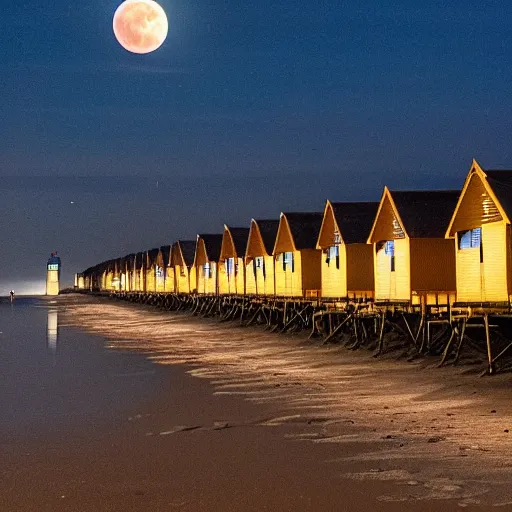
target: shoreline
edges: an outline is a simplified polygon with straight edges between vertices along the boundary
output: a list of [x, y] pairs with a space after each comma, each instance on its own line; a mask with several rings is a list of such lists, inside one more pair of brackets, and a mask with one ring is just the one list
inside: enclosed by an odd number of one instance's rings
[[356, 353], [334, 346], [319, 346], [300, 335], [282, 336], [266, 332], [258, 328], [242, 328], [205, 319], [156, 311], [150, 307], [115, 303], [108, 300], [88, 298], [69, 306], [67, 318], [91, 332], [100, 333], [110, 339], [108, 347], [140, 351], [151, 360], [161, 364], [185, 365], [191, 375], [209, 380], [215, 388], [215, 395], [235, 396], [260, 406], [268, 404], [277, 405], [281, 414], [266, 424], [300, 426], [307, 429], [313, 425], [317, 431], [297, 433], [293, 438], [306, 440], [315, 446], [332, 446], [334, 452], [343, 446], [356, 445], [359, 451], [355, 456], [334, 457], [339, 466], [353, 467], [351, 471], [340, 469], [341, 478], [350, 485], [354, 482], [374, 483], [393, 482], [393, 492], [377, 499], [396, 506], [405, 502], [416, 507], [434, 500], [444, 500], [462, 507], [508, 506], [512, 500], [507, 484], [511, 470], [512, 440], [507, 431], [512, 424], [512, 408], [509, 404], [509, 377], [505, 374], [482, 380], [467, 374], [467, 368], [431, 368], [426, 360], [411, 363], [374, 359], [363, 353]]

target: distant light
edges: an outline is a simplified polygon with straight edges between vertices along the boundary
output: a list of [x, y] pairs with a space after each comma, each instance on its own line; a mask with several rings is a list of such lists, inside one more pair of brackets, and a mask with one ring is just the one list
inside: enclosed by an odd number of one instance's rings
[[70, 204], [74, 204], [74, 201], [71, 201]]

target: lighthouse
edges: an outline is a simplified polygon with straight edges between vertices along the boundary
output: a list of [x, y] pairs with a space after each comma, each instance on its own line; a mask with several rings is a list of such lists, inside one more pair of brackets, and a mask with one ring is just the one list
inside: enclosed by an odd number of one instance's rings
[[61, 259], [57, 256], [57, 252], [53, 252], [47, 262], [46, 294], [50, 296], [54, 296], [59, 294], [59, 287], [61, 264]]

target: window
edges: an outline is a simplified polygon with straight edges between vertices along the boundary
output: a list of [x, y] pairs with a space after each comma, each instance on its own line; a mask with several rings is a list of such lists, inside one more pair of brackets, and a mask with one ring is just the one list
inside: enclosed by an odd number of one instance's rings
[[336, 268], [339, 269], [339, 245], [334, 245], [336, 246], [332, 246], [327, 249], [327, 254], [326, 263], [330, 266], [331, 259], [336, 261]]
[[458, 246], [460, 250], [481, 247], [481, 227], [470, 230], [458, 232]]
[[209, 262], [208, 262], [202, 267], [204, 268], [204, 272], [205, 278], [210, 278], [211, 276], [211, 267]]
[[294, 272], [294, 257], [293, 252], [285, 252], [283, 255], [283, 270], [291, 269], [291, 272]]
[[225, 263], [226, 267], [226, 270], [228, 277], [234, 273], [234, 259], [232, 258], [228, 258]]
[[389, 256], [390, 258], [390, 271], [393, 272], [395, 271], [395, 253], [394, 240], [390, 240], [392, 241], [386, 241], [385, 246], [385, 254]]

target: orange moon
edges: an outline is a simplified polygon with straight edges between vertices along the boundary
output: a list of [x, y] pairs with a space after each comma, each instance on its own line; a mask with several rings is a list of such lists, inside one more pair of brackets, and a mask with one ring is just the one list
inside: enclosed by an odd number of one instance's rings
[[113, 19], [113, 30], [116, 38], [123, 48], [133, 53], [142, 54], [153, 52], [161, 46], [167, 37], [168, 29], [168, 22], [166, 14], [160, 5], [152, 0], [125, 0], [116, 10]]

